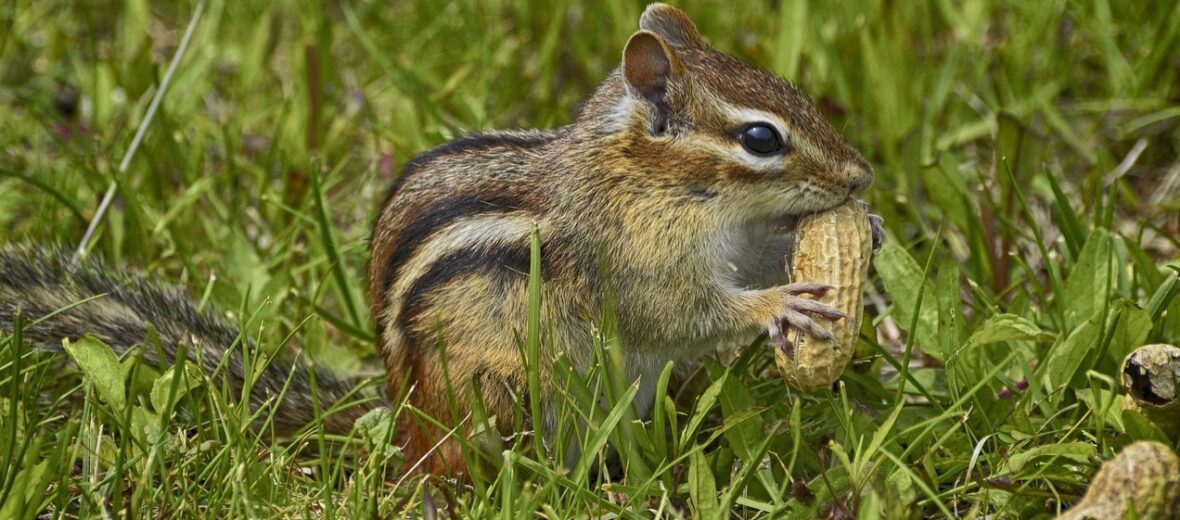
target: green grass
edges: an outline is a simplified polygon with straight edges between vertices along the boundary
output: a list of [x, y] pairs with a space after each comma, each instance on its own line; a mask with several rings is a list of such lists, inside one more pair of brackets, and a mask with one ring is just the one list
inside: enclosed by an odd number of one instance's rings
[[[33, 352], [12, 334], [0, 341], [0, 517], [271, 517], [421, 516], [428, 505], [472, 517], [717, 516], [810, 518], [844, 510], [860, 517], [1047, 518], [1077, 498], [1097, 466], [1129, 441], [1164, 437], [1138, 414], [1121, 412], [1118, 363], [1128, 351], [1146, 342], [1180, 342], [1180, 61], [1180, 5], [1170, 1], [833, 1], [679, 1], [713, 45], [784, 75], [810, 92], [833, 122], [875, 165], [878, 179], [867, 200], [885, 219], [890, 238], [877, 257], [860, 359], [837, 394], [807, 395], [788, 390], [774, 371], [770, 349], [755, 343], [727, 367], [709, 362], [697, 391], [658, 401], [650, 419], [638, 422], [628, 407], [634, 390], [611, 377], [610, 349], [599, 349], [602, 368], [582, 377], [560, 366], [564, 425], [581, 413], [589, 429], [563, 432], [589, 454], [617, 446], [622, 480], [599, 479], [592, 457], [563, 470], [521, 436], [485, 459], [499, 467], [460, 489], [416, 479], [386, 479], [401, 457], [388, 446], [390, 413], [372, 415], [350, 438], [329, 438], [312, 426], [294, 440], [251, 433], [249, 414], [217, 380], [185, 367], [154, 369], [129, 358], [120, 364], [92, 342], [77, 345], [84, 372], [59, 356]], [[194, 2], [12, 0], [0, 6], [0, 228], [0, 242], [77, 246], [107, 187], [118, 181], [117, 197], [91, 243], [91, 253], [183, 285], [205, 306], [226, 309], [268, 355], [295, 343], [321, 364], [345, 373], [376, 373], [364, 273], [369, 226], [386, 187], [411, 156], [457, 135], [482, 129], [559, 126], [616, 63], [644, 5], [639, 2], [570, 0], [434, 1], [207, 1], [154, 117], [145, 116], [198, 5]], [[522, 334], [522, 351], [536, 356], [537, 317]], [[119, 167], [142, 126], [147, 128], [125, 171]], [[601, 408], [588, 396], [609, 395]]]

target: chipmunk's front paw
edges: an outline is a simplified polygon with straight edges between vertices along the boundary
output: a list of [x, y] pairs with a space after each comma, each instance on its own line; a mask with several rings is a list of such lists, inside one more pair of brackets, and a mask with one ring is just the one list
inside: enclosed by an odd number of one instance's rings
[[813, 315], [835, 321], [849, 316], [831, 306], [812, 299], [804, 298], [803, 295], [822, 296], [836, 288], [829, 285], [810, 283], [794, 283], [783, 287], [786, 297], [786, 302], [780, 314], [774, 317], [768, 326], [770, 343], [788, 354], [793, 348], [786, 334], [787, 329], [792, 328], [803, 331], [815, 337], [828, 340], [832, 339], [832, 334], [814, 320]]

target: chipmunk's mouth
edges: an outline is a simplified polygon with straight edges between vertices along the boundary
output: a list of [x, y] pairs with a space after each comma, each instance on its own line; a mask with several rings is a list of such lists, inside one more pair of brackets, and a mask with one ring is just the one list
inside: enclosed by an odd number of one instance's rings
[[816, 190], [804, 190], [804, 199], [795, 207], [788, 211], [784, 211], [772, 219], [777, 223], [780, 221], [793, 220], [797, 221], [799, 217], [826, 211], [841, 205], [854, 198], [848, 193], [841, 195], [827, 193]]
[[780, 203], [770, 214], [751, 215], [753, 220], [748, 223], [755, 226], [764, 226], [769, 224], [772, 229], [783, 231], [794, 231], [801, 217], [826, 211], [845, 203], [853, 198], [851, 191], [819, 185], [809, 182], [804, 182], [790, 187], [780, 194]]
[[846, 203], [855, 198], [849, 193], [841, 197], [817, 197], [822, 193], [812, 190], [805, 192], [813, 196], [803, 208], [779, 214], [771, 219], [772, 227], [780, 232], [787, 231], [794, 231], [802, 217], [826, 211]]
[[818, 213], [833, 208], [842, 204], [848, 200], [851, 196], [853, 190], [844, 190], [838, 189], [834, 190], [825, 186], [818, 186], [812, 183], [808, 183], [803, 185], [800, 191], [801, 198], [800, 205], [803, 211], [796, 211], [797, 215]]

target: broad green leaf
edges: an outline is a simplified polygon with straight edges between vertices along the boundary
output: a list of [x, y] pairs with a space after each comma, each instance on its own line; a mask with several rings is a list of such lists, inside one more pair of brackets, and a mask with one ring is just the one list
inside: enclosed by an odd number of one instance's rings
[[167, 435], [165, 430], [161, 429], [160, 425], [161, 423], [159, 415], [148, 410], [144, 406], [132, 405], [130, 417], [130, 422], [132, 430], [139, 434], [143, 434], [149, 443], [154, 445], [167, 444], [171, 447], [175, 438]]
[[[761, 471], [762, 465], [758, 463], [743, 464], [728, 487], [721, 500], [720, 509], [724, 511], [732, 511], [733, 504], [737, 501], [739, 495], [749, 496], [750, 492], [749, 482], [755, 474]], [[764, 461], [778, 427], [764, 438], [755, 450], [753, 460]]]
[[1066, 443], [1036, 446], [1026, 450], [1016, 452], [1008, 459], [1007, 464], [1010, 471], [1014, 473], [1019, 473], [1032, 461], [1040, 459], [1061, 460], [1068, 461], [1080, 464], [1088, 464], [1096, 455], [1096, 448], [1091, 442], [1070, 442]]
[[[1056, 389], [1058, 385], [1077, 384], [1079, 372], [1088, 359], [1087, 369], [1099, 369], [1105, 372], [1117, 369], [1117, 365], [1127, 353], [1143, 344], [1147, 337], [1151, 327], [1150, 319], [1146, 312], [1123, 300], [1118, 300], [1110, 306], [1105, 327], [1099, 326], [1103, 311], [1100, 307], [1091, 318], [1078, 327], [1052, 349], [1048, 357], [1043, 375], [1048, 389]], [[1104, 352], [1098, 349], [1105, 349], [1105, 359], [1097, 358]]]
[[396, 434], [395, 425], [395, 418], [392, 410], [385, 408], [375, 408], [358, 418], [355, 425], [360, 435], [367, 443], [368, 449], [377, 453], [383, 459], [387, 460], [401, 454], [401, 448], [393, 440]]
[[1161, 429], [1138, 410], [1132, 409], [1124, 409], [1122, 412], [1122, 421], [1128, 435], [1132, 441], [1152, 440], [1171, 445], [1171, 441], [1168, 437]]
[[44, 460], [34, 466], [30, 467], [26, 466], [15, 476], [7, 498], [0, 506], [0, 517], [5, 519], [27, 517], [32, 519], [31, 508], [39, 504], [39, 497], [48, 491], [48, 486], [54, 474], [48, 471], [50, 469], [49, 460]]
[[1118, 300], [1112, 306], [1111, 318], [1107, 323], [1116, 324], [1107, 349], [1107, 357], [1114, 364], [1120, 364], [1124, 357], [1135, 349], [1145, 344], [1152, 326], [1151, 319], [1148, 312], [1135, 306], [1126, 300]]
[[1099, 340], [1100, 329], [1096, 317], [1086, 321], [1076, 328], [1063, 340], [1057, 343], [1050, 352], [1045, 362], [1045, 368], [1042, 374], [1046, 391], [1050, 393], [1055, 391], [1060, 387], [1068, 384], [1073, 378], [1084, 359]]
[[149, 398], [154, 410], [158, 413], [162, 413], [169, 405], [178, 402], [187, 392], [190, 386], [185, 382], [198, 380], [199, 376], [196, 372], [198, 370], [195, 366], [185, 363], [185, 378], [178, 382], [172, 402], [168, 402], [169, 395], [173, 392], [173, 388], [176, 371], [175, 365], [156, 378], [153, 383]]
[[[874, 264], [888, 292], [892, 296], [894, 317], [898, 325], [904, 329], [912, 323], [920, 288], [926, 283], [922, 267], [895, 241], [886, 241], [875, 257]], [[906, 331], [914, 335], [918, 346], [929, 355], [940, 360], [945, 360], [937, 351], [935, 341], [935, 326], [938, 322], [937, 299], [924, 296], [917, 324], [917, 331]], [[927, 295], [932, 295], [934, 291], [928, 291]]]
[[[959, 272], [957, 263], [948, 257], [939, 266], [936, 291], [938, 316], [938, 353], [945, 360], [962, 345], [965, 335], [966, 326], [962, 313], [962, 300], [960, 294]], [[932, 345], [926, 349], [928, 353], [935, 347]]]
[[714, 476], [706, 458], [700, 449], [694, 449], [689, 457], [689, 473], [688, 478], [689, 492], [696, 509], [694, 517], [705, 519], [722, 518]]
[[989, 318], [967, 341], [968, 345], [975, 346], [993, 343], [1016, 340], [1032, 340], [1042, 336], [1044, 332], [1035, 324], [1020, 316], [1012, 314], [998, 314]]
[[951, 163], [949, 157], [944, 157], [938, 166], [923, 169], [922, 174], [924, 185], [934, 205], [941, 210], [948, 220], [960, 229], [966, 229], [970, 225], [969, 220], [975, 218], [976, 211], [970, 201], [968, 190], [962, 175], [954, 169], [959, 165]]
[[1101, 310], [1104, 304], [1110, 297], [1109, 291], [1113, 291], [1113, 272], [1114, 266], [1113, 239], [1107, 231], [1099, 228], [1091, 232], [1080, 254], [1077, 262], [1072, 268], [1065, 282], [1061, 299], [1065, 307], [1067, 323], [1075, 323], [1093, 316], [1095, 312]]
[[886, 479], [886, 483], [890, 492], [894, 493], [904, 501], [908, 502], [906, 498], [912, 501], [918, 490], [915, 489], [912, 477], [912, 473], [904, 471], [892, 471]]
[[113, 350], [98, 340], [87, 335], [76, 343], [72, 343], [68, 340], [62, 341], [65, 349], [85, 374], [87, 380], [92, 383], [104, 401], [110, 404], [118, 411], [122, 411], [126, 405], [125, 386], [126, 370], [119, 362]]
[[235, 283], [218, 283], [213, 286], [213, 302], [218, 302], [230, 308], [241, 303], [248, 292], [250, 298], [249, 307], [258, 311], [260, 317], [268, 317], [278, 310], [279, 305], [259, 306], [268, 297], [275, 297], [276, 304], [282, 295], [263, 293], [260, 289], [269, 285], [272, 276], [248, 239], [238, 232], [231, 232], [224, 238], [229, 243], [226, 247], [226, 253], [219, 267], [226, 273], [221, 277]]

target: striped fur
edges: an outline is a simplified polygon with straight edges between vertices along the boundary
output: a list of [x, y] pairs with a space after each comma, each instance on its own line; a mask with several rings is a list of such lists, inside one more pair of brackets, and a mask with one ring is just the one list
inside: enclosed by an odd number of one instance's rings
[[[245, 376], [240, 351], [254, 347], [234, 326], [212, 312], [199, 310], [180, 288], [151, 281], [141, 274], [117, 270], [91, 258], [70, 266], [68, 253], [38, 249], [0, 248], [0, 332], [11, 332], [17, 311], [27, 325], [22, 336], [31, 343], [50, 350], [60, 349], [64, 339], [76, 340], [88, 334], [110, 345], [120, 356], [136, 346], [141, 346], [145, 360], [158, 366], [172, 364], [181, 345], [186, 346], [188, 359], [212, 374], [220, 366], [235, 395], [240, 393]], [[310, 423], [314, 412], [312, 386], [306, 368], [293, 360], [279, 360], [270, 364], [257, 379], [251, 395], [251, 405], [256, 408], [288, 389], [282, 400], [275, 404], [274, 427], [279, 435], [291, 434]], [[346, 397], [355, 401], [361, 396], [355, 395], [356, 382], [315, 367], [315, 396], [324, 410]], [[380, 400], [371, 399], [324, 419], [325, 429], [335, 433], [347, 433], [355, 419], [368, 410], [385, 404]], [[149, 326], [158, 339], [164, 358], [158, 359], [156, 344], [149, 342]]]
[[[485, 408], [505, 436], [515, 407], [528, 401], [517, 341], [525, 322], [529, 231], [535, 226], [541, 233], [547, 327], [542, 342], [545, 357], [561, 353], [583, 369], [589, 363], [594, 323], [601, 315], [605, 294], [615, 295], [628, 374], [642, 383], [637, 403], [643, 412], [653, 399], [655, 378], [667, 361], [692, 359], [720, 340], [775, 327], [798, 298], [798, 286], [784, 286], [783, 236], [775, 233], [776, 224], [791, 216], [832, 207], [868, 186], [873, 172], [863, 158], [820, 116], [806, 96], [785, 81], [709, 48], [685, 14], [657, 3], [648, 9], [624, 54], [624, 64], [606, 79], [570, 125], [551, 131], [496, 132], [460, 138], [413, 159], [390, 190], [373, 230], [370, 280], [380, 345], [395, 393], [409, 392], [408, 402], [447, 427], [407, 420], [400, 431], [411, 462], [422, 456], [427, 471], [450, 474], [464, 471], [457, 443], [445, 440], [452, 426], [460, 436], [472, 428], [470, 412]], [[790, 153], [769, 157], [749, 155], [736, 139], [741, 128], [752, 122], [771, 124], [787, 137]], [[612, 270], [609, 281], [598, 274], [604, 264]]]

